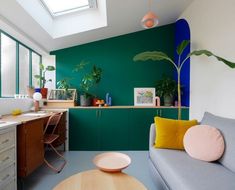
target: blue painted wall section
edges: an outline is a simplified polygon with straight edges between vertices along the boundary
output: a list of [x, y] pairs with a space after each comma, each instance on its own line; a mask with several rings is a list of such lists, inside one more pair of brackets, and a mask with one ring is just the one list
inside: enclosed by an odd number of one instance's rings
[[[190, 59], [188, 59], [182, 68], [181, 73], [181, 84], [183, 92], [182, 97], [182, 106], [189, 106], [190, 102], [190, 79]], [[190, 40], [190, 29], [188, 24], [186, 20], [183, 19], [179, 19], [175, 24], [175, 50], [179, 44], [184, 40]], [[189, 45], [182, 54], [181, 59], [182, 61], [190, 52], [190, 45]], [[178, 60], [178, 56], [176, 52], [175, 53], [175, 58], [174, 56], [176, 63]], [[177, 81], [177, 74], [175, 71], [175, 78]]]

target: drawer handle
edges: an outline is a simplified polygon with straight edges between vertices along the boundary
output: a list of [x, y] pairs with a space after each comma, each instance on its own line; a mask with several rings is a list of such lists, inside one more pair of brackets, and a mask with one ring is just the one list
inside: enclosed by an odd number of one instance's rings
[[8, 155], [7, 157], [0, 161], [0, 163], [3, 163], [10, 159], [10, 157]]
[[10, 175], [8, 174], [2, 178], [1, 181], [5, 181], [6, 179], [10, 177]]
[[0, 144], [4, 144], [10, 141], [11, 140], [7, 139], [1, 142], [3, 143]]

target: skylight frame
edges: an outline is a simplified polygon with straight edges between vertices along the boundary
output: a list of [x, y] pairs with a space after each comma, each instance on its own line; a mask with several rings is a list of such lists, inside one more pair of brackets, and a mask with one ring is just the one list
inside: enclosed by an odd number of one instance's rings
[[88, 9], [97, 8], [97, 0], [88, 0], [88, 5], [77, 7], [72, 8], [70, 9], [66, 9], [62, 11], [55, 12], [54, 13], [48, 5], [45, 0], [40, 0], [40, 1], [44, 7], [49, 13], [53, 18], [60, 16], [65, 15], [76, 12]]

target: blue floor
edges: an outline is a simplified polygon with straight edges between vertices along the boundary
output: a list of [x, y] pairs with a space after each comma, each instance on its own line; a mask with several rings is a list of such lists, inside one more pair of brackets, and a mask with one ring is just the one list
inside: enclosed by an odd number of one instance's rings
[[[49, 190], [56, 186], [59, 182], [72, 175], [86, 170], [94, 169], [95, 167], [92, 162], [94, 156], [103, 152], [93, 151], [69, 151], [64, 154], [68, 162], [62, 172], [58, 174], [53, 172], [48, 168], [44, 165], [31, 174], [30, 176], [23, 180], [22, 184], [23, 190]], [[148, 190], [155, 190], [154, 184], [148, 168], [148, 151], [120, 151], [130, 156], [132, 162], [130, 166], [122, 171], [136, 178], [143, 183]]]

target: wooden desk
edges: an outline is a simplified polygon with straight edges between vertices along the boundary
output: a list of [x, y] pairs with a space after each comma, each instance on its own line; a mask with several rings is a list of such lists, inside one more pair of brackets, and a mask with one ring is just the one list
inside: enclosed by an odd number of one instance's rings
[[[44, 160], [44, 154], [43, 133], [44, 125], [47, 121], [49, 117], [54, 113], [52, 112], [48, 112], [43, 115], [33, 116], [28, 116], [27, 113], [16, 116], [9, 115], [3, 116], [2, 120], [7, 121], [14, 121], [20, 123], [17, 127], [17, 169], [18, 177], [26, 177], [42, 164], [43, 164]], [[65, 124], [66, 120], [62, 120], [58, 128], [59, 131], [65, 131], [66, 129]], [[59, 140], [58, 145], [60, 145], [64, 143], [66, 139], [65, 132]], [[64, 112], [64, 117], [66, 117], [66, 112]]]

